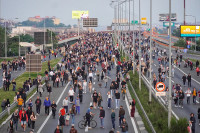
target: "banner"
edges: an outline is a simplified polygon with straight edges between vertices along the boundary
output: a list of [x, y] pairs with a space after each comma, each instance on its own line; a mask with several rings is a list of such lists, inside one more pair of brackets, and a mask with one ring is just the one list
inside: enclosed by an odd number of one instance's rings
[[[200, 37], [200, 26], [196, 26], [196, 28], [195, 27], [194, 25], [182, 25], [180, 26], [180, 30], [181, 34], [180, 32], [181, 37], [196, 37], [194, 36], [199, 37]], [[195, 30], [195, 28], [196, 29], [196, 33]]]
[[79, 19], [88, 18], [89, 16], [89, 11], [72, 11], [72, 19]]

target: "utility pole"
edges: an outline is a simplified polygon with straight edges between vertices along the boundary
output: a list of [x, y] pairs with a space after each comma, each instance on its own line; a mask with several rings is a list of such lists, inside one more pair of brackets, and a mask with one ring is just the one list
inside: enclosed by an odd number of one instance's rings
[[[127, 51], [130, 51], [130, 46], [131, 42], [130, 35], [130, 22], [131, 24], [130, 19], [130, 11], [131, 9], [130, 4], [130, 0], [129, 1], [129, 37], [128, 35], [129, 41], [129, 50]], [[131, 54], [131, 53], [130, 52], [130, 54]]]
[[134, 32], [134, 26], [135, 22], [134, 15], [134, 0], [133, 1], [133, 43], [132, 41], [133, 45], [133, 75], [135, 72], [135, 66], [134, 62], [135, 56], [134, 52], [135, 50], [135, 39], [134, 35], [135, 37]]
[[45, 19], [47, 18], [44, 18], [44, 42], [43, 51], [44, 53], [46, 43], [45, 36]]
[[149, 92], [149, 102], [153, 101], [152, 100], [152, 86], [151, 88], [152, 82], [152, 71], [151, 73], [152, 67], [152, 0], [150, 0], [150, 69], [149, 84], [150, 84], [149, 87], [150, 87]]
[[141, 90], [141, 53], [142, 55], [141, 50], [141, 18], [140, 14], [141, 16], [140, 11], [140, 0], [139, 1], [139, 90]]
[[7, 58], [7, 31], [6, 20], [4, 20], [5, 22], [5, 58]]
[[185, 13], [185, 0], [184, 1], [184, 25], [186, 25], [185, 18], [186, 14]]
[[171, 95], [172, 90], [170, 89], [172, 89], [171, 84], [171, 0], [169, 0], [169, 94], [168, 98], [169, 96], [168, 101], [169, 99], [168, 106], [168, 126], [170, 129], [171, 125], [171, 114], [172, 116], [171, 112], [172, 114], [171, 100], [172, 96]]
[[53, 44], [52, 33], [52, 28], [51, 31], [51, 37], [52, 49], [53, 51]]

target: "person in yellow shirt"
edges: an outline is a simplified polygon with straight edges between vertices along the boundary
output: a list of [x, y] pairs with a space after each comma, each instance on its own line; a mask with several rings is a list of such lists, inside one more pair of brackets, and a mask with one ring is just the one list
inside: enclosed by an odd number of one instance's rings
[[20, 110], [22, 106], [24, 101], [21, 96], [17, 99], [19, 110]]
[[193, 88], [192, 95], [193, 99], [193, 103], [196, 104], [196, 102], [197, 92], [195, 88]]

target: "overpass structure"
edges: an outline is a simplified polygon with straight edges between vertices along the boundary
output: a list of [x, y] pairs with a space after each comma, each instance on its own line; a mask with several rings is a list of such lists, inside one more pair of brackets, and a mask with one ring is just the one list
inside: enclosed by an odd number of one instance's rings
[[83, 36], [76, 36], [74, 37], [66, 38], [58, 42], [58, 45], [61, 44], [69, 42], [75, 40], [77, 40], [81, 37]]

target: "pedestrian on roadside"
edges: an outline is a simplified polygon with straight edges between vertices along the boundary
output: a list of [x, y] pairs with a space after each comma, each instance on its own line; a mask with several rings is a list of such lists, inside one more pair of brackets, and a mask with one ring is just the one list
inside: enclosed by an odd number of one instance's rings
[[40, 97], [42, 97], [43, 90], [43, 86], [41, 82], [40, 81], [38, 88], [38, 92], [39, 90]]
[[63, 107], [65, 108], [65, 112], [68, 113], [68, 103], [69, 105], [68, 97], [64, 97], [66, 98], [63, 100]]
[[125, 110], [124, 110], [122, 105], [121, 104], [119, 111], [119, 127], [121, 127], [121, 124], [124, 118], [125, 114]]
[[32, 126], [32, 131], [34, 131], [35, 126], [35, 122], [37, 118], [34, 112], [33, 111], [30, 117], [31, 121], [31, 126], [32, 124], [31, 128]]
[[200, 107], [199, 107], [197, 112], [198, 114], [199, 125], [200, 127]]
[[97, 105], [98, 94], [95, 89], [94, 92], [92, 96], [93, 104], [94, 109], [96, 109]]
[[111, 117], [112, 125], [112, 130], [115, 130], [115, 111], [116, 110], [112, 109]]
[[186, 93], [187, 99], [187, 104], [190, 104], [190, 98], [192, 93], [190, 89], [191, 88], [188, 88], [185, 93]]
[[121, 125], [122, 130], [121, 128], [121, 130], [122, 132], [120, 133], [128, 133], [128, 125], [125, 118], [124, 117]]
[[188, 83], [188, 87], [191, 87], [191, 74], [189, 73], [187, 77]]
[[104, 123], [105, 111], [101, 105], [100, 109], [100, 113], [99, 116], [101, 124], [101, 128], [104, 128]]
[[46, 115], [49, 115], [49, 107], [51, 106], [51, 102], [49, 98], [47, 96], [45, 100], [44, 99], [45, 112]]
[[41, 103], [42, 105], [41, 100], [38, 95], [36, 101], [35, 99], [36, 108], [36, 112], [37, 114], [35, 115], [39, 115], [40, 113]]
[[134, 117], [135, 113], [135, 103], [136, 105], [135, 99], [133, 99], [131, 105], [130, 103], [131, 111], [131, 117]]
[[74, 125], [75, 124], [75, 120], [76, 110], [75, 104], [73, 104], [70, 110], [70, 112], [72, 120], [72, 124]]
[[76, 114], [80, 114], [80, 100], [78, 95], [77, 98], [75, 101], [76, 110]]
[[17, 100], [18, 104], [18, 107], [20, 111], [21, 109], [24, 101], [21, 96], [21, 94]]
[[87, 84], [86, 80], [84, 80], [83, 85], [83, 93], [86, 93]]
[[16, 132], [18, 128], [18, 124], [19, 116], [18, 109], [16, 109], [14, 113], [13, 112], [11, 119], [13, 120], [13, 124], [15, 125]]
[[83, 89], [84, 88], [80, 87], [78, 92], [79, 100], [80, 98], [80, 103], [82, 103], [83, 99]]
[[180, 90], [179, 93], [179, 107], [182, 107], [183, 109], [183, 106], [184, 94], [182, 90]]
[[112, 108], [111, 107], [112, 97], [110, 93], [110, 91], [108, 91], [107, 96], [108, 105], [108, 109]]
[[184, 74], [182, 78], [183, 84], [185, 87], [186, 79], [186, 75]]
[[199, 99], [199, 104], [200, 102], [200, 90], [198, 91]]
[[69, 126], [70, 115], [71, 114], [67, 113], [66, 118], [66, 126]]
[[30, 116], [32, 115], [32, 111], [30, 107], [28, 107], [28, 110], [27, 108], [26, 113], [28, 117], [28, 126], [30, 129], [31, 121]]
[[54, 100], [53, 101], [51, 105], [52, 110], [52, 114], [54, 120], [55, 119], [56, 111], [57, 106]]
[[192, 129], [192, 133], [195, 133], [195, 128], [196, 120], [193, 113], [191, 113], [190, 116], [190, 120], [192, 124], [192, 128], [190, 129]]
[[74, 95], [74, 91], [71, 87], [68, 93], [68, 94], [70, 98], [70, 103], [73, 103]]
[[73, 125], [70, 130], [70, 133], [78, 133], [78, 132], [74, 127]]
[[65, 119], [63, 115], [62, 116], [60, 112], [59, 115], [59, 126], [61, 127], [62, 133], [63, 131], [63, 126], [65, 126]]
[[192, 95], [193, 99], [193, 103], [196, 104], [197, 91], [196, 88], [193, 88]]
[[93, 82], [89, 81], [88, 87], [89, 89], [90, 94], [92, 91], [92, 83]]
[[63, 133], [59, 126], [58, 124], [54, 132], [55, 133]]
[[14, 133], [14, 124], [12, 120], [10, 120], [9, 125], [9, 133]]
[[52, 91], [52, 88], [50, 84], [48, 84], [47, 87], [47, 88], [48, 95], [49, 99]]
[[6, 106], [6, 99], [4, 99], [1, 104], [2, 112], [5, 110]]
[[20, 114], [20, 120], [21, 126], [25, 132], [26, 129], [26, 124], [28, 121], [28, 117], [24, 110], [23, 109], [21, 116]]
[[120, 98], [120, 94], [117, 89], [115, 93], [115, 97], [116, 109], [120, 108], [119, 107]]
[[101, 106], [101, 103], [103, 100], [101, 93], [99, 91], [97, 100], [98, 104], [98, 108], [102, 107]]

